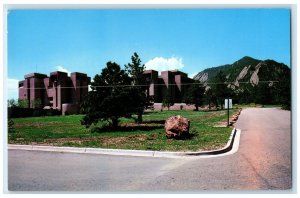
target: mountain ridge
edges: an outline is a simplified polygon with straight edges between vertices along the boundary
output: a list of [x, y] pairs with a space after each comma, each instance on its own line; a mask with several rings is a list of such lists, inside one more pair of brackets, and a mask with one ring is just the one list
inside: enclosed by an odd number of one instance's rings
[[245, 55], [244, 57], [234, 62], [233, 63], [205, 69], [194, 76], [194, 79], [200, 81], [205, 87], [206, 91], [213, 89], [209, 93], [219, 94], [215, 92], [216, 90], [216, 82], [219, 83], [220, 76], [223, 76], [225, 86], [223, 90], [228, 89], [228, 93], [235, 103], [239, 103], [241, 104], [246, 103], [269, 104], [279, 104], [286, 109], [290, 109], [291, 103], [291, 69], [286, 65], [270, 59], [264, 60], [259, 60]]
[[231, 64], [226, 64], [214, 67], [208, 68], [203, 70], [193, 77], [193, 79], [197, 80], [203, 83], [208, 83], [221, 71], [226, 75], [227, 81], [232, 88], [234, 89], [239, 86], [239, 81], [243, 80], [243, 82], [249, 82], [254, 86], [258, 85], [259, 81], [279, 81], [281, 76], [286, 76], [290, 72], [290, 68], [286, 65], [282, 63], [279, 63], [271, 59], [261, 60], [253, 58], [249, 56], [245, 56], [240, 59], [236, 61]]

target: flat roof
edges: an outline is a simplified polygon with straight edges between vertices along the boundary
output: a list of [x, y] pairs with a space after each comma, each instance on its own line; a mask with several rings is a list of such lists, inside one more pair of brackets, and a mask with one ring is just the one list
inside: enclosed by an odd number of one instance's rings
[[158, 71], [154, 70], [150, 69], [152, 70], [146, 70], [142, 73], [146, 74], [153, 73], [153, 72], [157, 72], [158, 74]]
[[34, 78], [32, 77], [39, 78], [46, 78], [47, 76], [47, 75], [39, 73], [31, 73], [24, 76], [25, 79], [30, 78]]
[[76, 72], [72, 72], [71, 75], [82, 76], [83, 77], [87, 77], [87, 74], [86, 73]]
[[54, 76], [60, 74], [62, 74], [67, 76], [69, 75], [65, 72], [59, 71], [54, 71], [56, 72], [52, 72], [51, 71], [50, 76]]

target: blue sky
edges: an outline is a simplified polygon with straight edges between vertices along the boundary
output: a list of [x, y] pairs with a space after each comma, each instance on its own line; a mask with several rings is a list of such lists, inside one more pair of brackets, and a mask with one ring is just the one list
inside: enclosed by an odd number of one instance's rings
[[36, 72], [43, 73], [48, 75], [53, 71], [59, 70], [69, 72], [84, 72], [93, 78], [95, 74], [100, 73], [106, 62], [111, 61], [117, 62], [122, 67], [129, 62], [132, 54], [137, 51], [146, 67], [158, 70], [173, 69], [179, 69], [192, 76], [206, 68], [231, 63], [245, 56], [249, 56], [259, 59], [272, 59], [290, 65], [290, 9], [172, 9], [166, 10], [158, 9], [150, 10], [9, 10], [8, 18], [8, 98], [17, 98], [17, 81], [22, 80], [25, 74]]

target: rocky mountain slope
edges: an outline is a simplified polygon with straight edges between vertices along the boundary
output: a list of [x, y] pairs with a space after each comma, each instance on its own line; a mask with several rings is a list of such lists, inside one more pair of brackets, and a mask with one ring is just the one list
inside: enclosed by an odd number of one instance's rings
[[226, 76], [227, 82], [229, 87], [234, 90], [243, 89], [244, 86], [249, 84], [254, 87], [262, 83], [266, 83], [271, 88], [275, 83], [282, 82], [290, 83], [290, 69], [287, 65], [271, 60], [259, 60], [246, 56], [241, 59], [237, 61], [232, 64], [228, 64], [210, 68], [204, 70], [198, 73], [193, 79], [198, 80], [209, 86], [209, 82], [216, 76], [219, 71], [223, 71]]
[[279, 104], [286, 109], [290, 109], [291, 105], [291, 69], [286, 65], [282, 63], [279, 63], [273, 60], [259, 60], [246, 56], [241, 59], [231, 64], [228, 64], [206, 69], [198, 73], [193, 79], [198, 80], [206, 86], [206, 90], [212, 89], [210, 97], [219, 93], [214, 92], [217, 86], [215, 82], [219, 83], [217, 75], [221, 70], [223, 78], [224, 76], [226, 86], [228, 90], [223, 89], [229, 97], [231, 97], [236, 104], [250, 103], [263, 104]]

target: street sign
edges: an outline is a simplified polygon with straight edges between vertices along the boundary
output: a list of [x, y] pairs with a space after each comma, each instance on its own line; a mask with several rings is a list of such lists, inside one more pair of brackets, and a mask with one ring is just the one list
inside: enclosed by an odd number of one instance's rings
[[225, 109], [227, 109], [227, 127], [229, 127], [229, 123], [230, 125], [229, 120], [229, 109], [232, 109], [232, 99], [225, 99], [224, 103], [225, 103], [224, 107], [225, 105]]
[[232, 106], [232, 99], [226, 99], [225, 100], [224, 105], [226, 110], [227, 108], [228, 110], [228, 100], [229, 100], [229, 107], [231, 110]]

